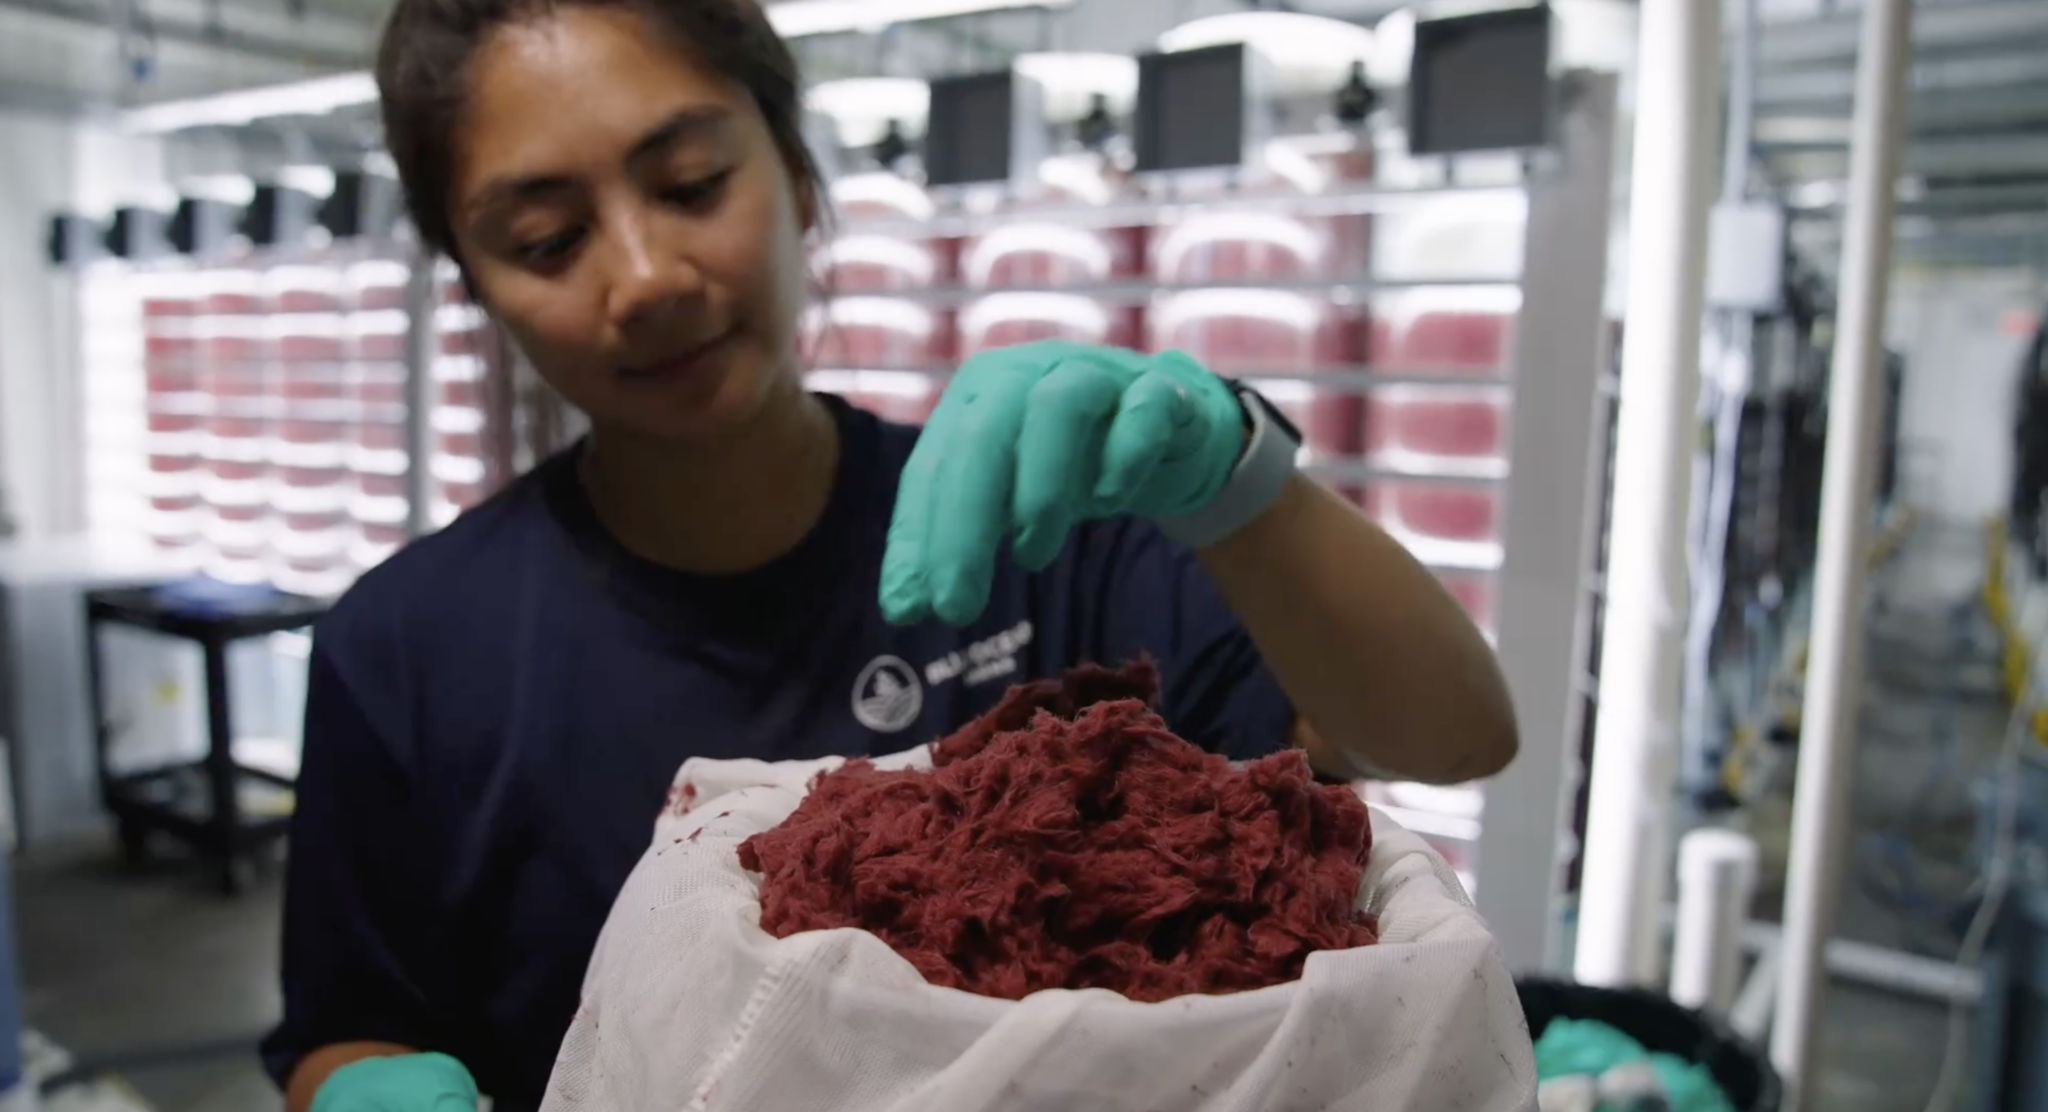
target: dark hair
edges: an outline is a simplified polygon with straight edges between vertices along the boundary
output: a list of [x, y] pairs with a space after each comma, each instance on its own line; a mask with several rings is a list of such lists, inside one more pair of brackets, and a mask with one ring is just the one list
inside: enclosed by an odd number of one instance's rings
[[812, 221], [822, 217], [822, 177], [802, 133], [802, 86], [799, 67], [786, 42], [776, 33], [757, 0], [398, 0], [384, 31], [375, 66], [386, 142], [403, 184], [408, 212], [424, 243], [458, 260], [450, 214], [453, 135], [464, 107], [470, 60], [492, 31], [569, 7], [608, 7], [635, 12], [666, 33], [708, 67], [746, 89], [756, 103], [791, 174], [807, 198]]

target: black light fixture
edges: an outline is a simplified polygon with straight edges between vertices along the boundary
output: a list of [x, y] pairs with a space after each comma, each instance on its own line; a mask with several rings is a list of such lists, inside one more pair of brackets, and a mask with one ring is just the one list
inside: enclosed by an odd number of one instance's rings
[[1141, 172], [1218, 169], [1242, 165], [1247, 145], [1247, 127], [1252, 121], [1246, 92], [1251, 58], [1244, 44], [1227, 44], [1188, 51], [1145, 55], [1139, 59], [1139, 84], [1133, 127], [1136, 167]]
[[167, 235], [169, 217], [161, 212], [144, 208], [127, 207], [117, 210], [106, 236], [106, 248], [116, 257], [133, 261], [153, 259], [169, 254], [171, 247]]
[[314, 224], [320, 201], [312, 195], [285, 185], [266, 183], [258, 185], [250, 204], [244, 213], [241, 230], [255, 247], [301, 243]]
[[1417, 22], [1408, 89], [1408, 134], [1410, 153], [1418, 155], [1453, 155], [1471, 152], [1526, 150], [1550, 146], [1553, 132], [1553, 93], [1549, 72], [1552, 50], [1552, 14], [1547, 4], [1470, 15]]
[[931, 82], [930, 109], [923, 146], [923, 166], [928, 186], [964, 186], [1009, 181], [1020, 165], [1036, 160], [1018, 157], [1018, 114], [1021, 92], [1019, 79], [1008, 69], [997, 72], [937, 78]]
[[167, 236], [170, 245], [176, 252], [186, 255], [204, 255], [219, 250], [227, 244], [234, 234], [237, 218], [236, 206], [216, 199], [187, 196], [181, 199], [169, 222]]
[[1378, 107], [1378, 95], [1368, 84], [1366, 65], [1363, 61], [1353, 63], [1349, 77], [1344, 85], [1337, 90], [1333, 100], [1333, 110], [1338, 121], [1346, 126], [1354, 127], [1364, 124]]
[[1109, 99], [1106, 94], [1097, 93], [1092, 96], [1088, 112], [1077, 123], [1077, 135], [1084, 148], [1096, 152], [1102, 152], [1117, 136], [1117, 124], [1112, 114]]
[[73, 266], [92, 261], [105, 253], [105, 229], [87, 218], [71, 213], [59, 213], [50, 216], [46, 244], [46, 257], [51, 264], [59, 266]]
[[893, 119], [887, 123], [885, 133], [871, 149], [872, 155], [882, 167], [893, 170], [911, 153], [912, 145], [903, 132], [901, 122]]
[[317, 222], [338, 240], [359, 238], [378, 239], [388, 238], [393, 234], [399, 213], [399, 186], [393, 178], [364, 171], [342, 171], [336, 173], [334, 191], [320, 206], [316, 215]]

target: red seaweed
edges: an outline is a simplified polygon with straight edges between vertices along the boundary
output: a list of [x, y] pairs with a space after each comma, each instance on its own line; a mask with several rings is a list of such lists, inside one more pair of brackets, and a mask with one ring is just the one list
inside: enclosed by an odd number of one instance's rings
[[1353, 907], [1371, 841], [1367, 809], [1347, 788], [1316, 785], [1301, 753], [1287, 751], [1238, 767], [1171, 734], [1151, 708], [1159, 682], [1149, 661], [1116, 670], [1087, 665], [1057, 680], [1015, 686], [995, 708], [934, 747], [934, 770], [883, 772], [860, 760], [820, 777], [790, 819], [740, 845], [742, 866], [763, 874], [761, 926], [775, 936], [854, 926], [879, 935], [933, 983], [1012, 1000], [1046, 988], [1106, 988], [1140, 1001], [1247, 990], [1297, 979], [1309, 952], [1373, 944], [1376, 924]]

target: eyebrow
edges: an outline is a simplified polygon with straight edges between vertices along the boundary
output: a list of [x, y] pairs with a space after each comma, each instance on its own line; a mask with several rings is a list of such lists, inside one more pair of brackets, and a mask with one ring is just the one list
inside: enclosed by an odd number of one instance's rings
[[[630, 165], [664, 153], [689, 140], [717, 134], [733, 115], [725, 106], [707, 105], [680, 110], [646, 132], [629, 148], [624, 161]], [[563, 192], [573, 187], [571, 178], [560, 175], [536, 175], [495, 180], [485, 186], [463, 207], [472, 213], [480, 213], [501, 205]]]

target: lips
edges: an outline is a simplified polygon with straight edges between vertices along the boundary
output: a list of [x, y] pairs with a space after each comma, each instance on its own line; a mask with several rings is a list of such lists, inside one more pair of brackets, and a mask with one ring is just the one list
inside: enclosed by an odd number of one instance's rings
[[619, 372], [621, 377], [631, 381], [651, 382], [689, 377], [710, 367], [723, 352], [733, 335], [730, 330], [713, 338], [667, 358], [626, 367]]

